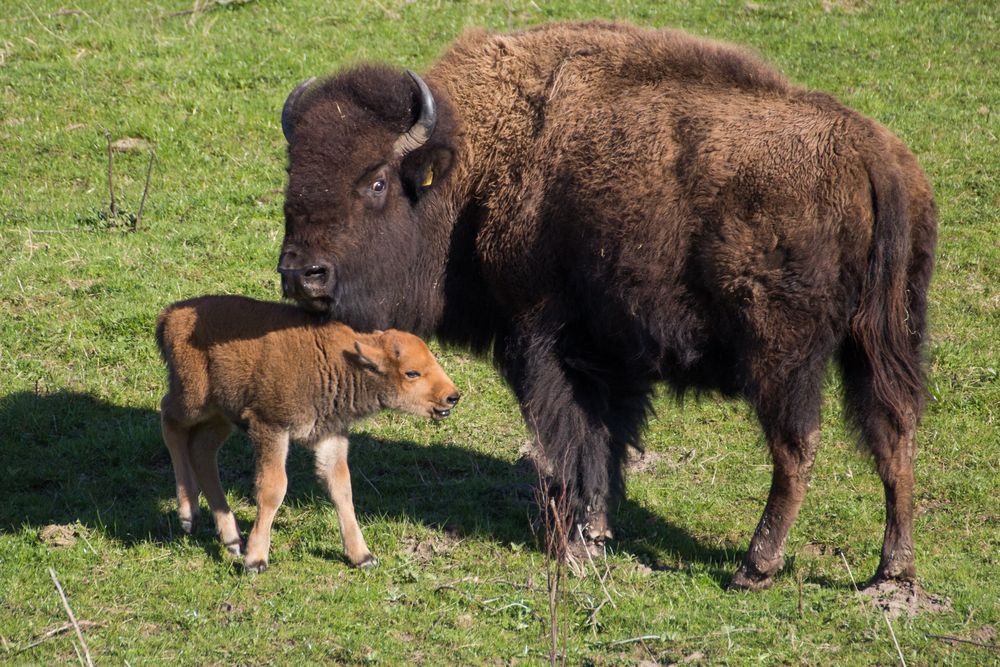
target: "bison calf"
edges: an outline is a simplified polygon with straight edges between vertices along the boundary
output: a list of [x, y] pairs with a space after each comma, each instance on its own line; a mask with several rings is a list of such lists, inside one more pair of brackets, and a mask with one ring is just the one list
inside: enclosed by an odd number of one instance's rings
[[198, 515], [199, 488], [205, 493], [220, 537], [231, 553], [239, 557], [244, 547], [234, 516], [222, 491], [216, 455], [235, 424], [249, 433], [256, 452], [256, 498], [259, 510], [246, 547], [245, 567], [258, 573], [267, 567], [272, 522], [288, 488], [285, 465], [290, 439], [302, 443], [314, 450], [316, 470], [335, 506], [347, 558], [356, 567], [377, 565], [364, 540], [355, 517], [347, 458], [349, 424], [384, 407], [438, 419], [448, 416], [460, 396], [421, 338], [395, 330], [360, 335], [344, 324], [324, 320], [291, 306], [232, 296], [208, 296], [171, 304], [160, 314], [155, 338], [169, 371], [169, 389], [161, 404], [162, 433], [174, 467], [181, 527], [189, 533]]

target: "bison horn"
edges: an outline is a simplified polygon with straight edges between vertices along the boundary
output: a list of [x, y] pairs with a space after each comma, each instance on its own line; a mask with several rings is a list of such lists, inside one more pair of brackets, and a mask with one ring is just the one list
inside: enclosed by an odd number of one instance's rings
[[294, 132], [294, 125], [292, 119], [292, 111], [295, 104], [298, 99], [302, 94], [316, 79], [316, 77], [310, 77], [302, 82], [290, 93], [283, 106], [281, 117], [281, 126], [285, 137], [288, 142], [291, 142]]
[[436, 124], [437, 116], [435, 100], [430, 90], [424, 81], [415, 72], [407, 70], [407, 73], [416, 84], [420, 92], [420, 114], [415, 123], [404, 133], [398, 137], [393, 147], [395, 156], [401, 158], [425, 144], [432, 134]]

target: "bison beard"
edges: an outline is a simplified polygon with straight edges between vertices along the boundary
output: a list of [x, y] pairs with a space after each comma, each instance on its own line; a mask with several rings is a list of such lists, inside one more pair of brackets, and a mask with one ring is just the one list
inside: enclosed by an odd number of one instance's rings
[[762, 589], [782, 566], [785, 540], [804, 497], [819, 440], [821, 390], [827, 362], [836, 357], [844, 377], [845, 406], [885, 485], [886, 530], [877, 578], [915, 578], [912, 538], [914, 432], [924, 405], [922, 351], [936, 224], [931, 191], [913, 156], [888, 131], [823, 94], [795, 88], [753, 54], [674, 31], [645, 30], [619, 24], [556, 24], [503, 36], [474, 32], [458, 40], [423, 79], [381, 66], [363, 66], [293, 91], [281, 118], [290, 145], [285, 234], [279, 266], [286, 295], [362, 329], [398, 327], [484, 351], [490, 349], [537, 439], [543, 463], [570, 496], [583, 536], [598, 543], [611, 535], [608, 512], [623, 488], [623, 465], [629, 445], [638, 447], [655, 383], [664, 381], [677, 393], [714, 391], [747, 399], [757, 413], [775, 466], [769, 498], [733, 586]]

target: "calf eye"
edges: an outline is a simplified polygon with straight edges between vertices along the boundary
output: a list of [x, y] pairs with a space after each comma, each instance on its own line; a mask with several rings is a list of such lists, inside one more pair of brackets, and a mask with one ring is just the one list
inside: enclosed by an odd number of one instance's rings
[[376, 193], [381, 193], [385, 190], [386, 186], [386, 181], [383, 179], [378, 179], [371, 184], [371, 190]]
[[405, 375], [409, 378], [413, 379], [419, 377], [421, 375], [418, 371], [412, 370], [405, 372]]

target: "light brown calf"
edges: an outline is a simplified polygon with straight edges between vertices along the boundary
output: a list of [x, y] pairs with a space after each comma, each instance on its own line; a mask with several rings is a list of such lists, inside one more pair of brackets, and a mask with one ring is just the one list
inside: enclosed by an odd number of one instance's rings
[[162, 429], [176, 477], [179, 514], [183, 530], [190, 532], [197, 517], [199, 489], [204, 492], [213, 514], [217, 531], [231, 553], [240, 556], [244, 545], [218, 476], [217, 453], [235, 424], [247, 432], [256, 450], [256, 499], [259, 510], [245, 549], [246, 569], [259, 572], [267, 568], [272, 522], [288, 488], [285, 464], [290, 440], [313, 448], [317, 475], [324, 484], [336, 508], [346, 556], [353, 566], [366, 567], [378, 564], [365, 543], [355, 517], [348, 464], [348, 428], [352, 422], [386, 408], [438, 419], [448, 416], [460, 395], [422, 340], [410, 334], [394, 330], [363, 335], [337, 322], [328, 322], [292, 306], [232, 296], [207, 296], [171, 304], [160, 314], [155, 337], [169, 371], [169, 389], [161, 404]]

